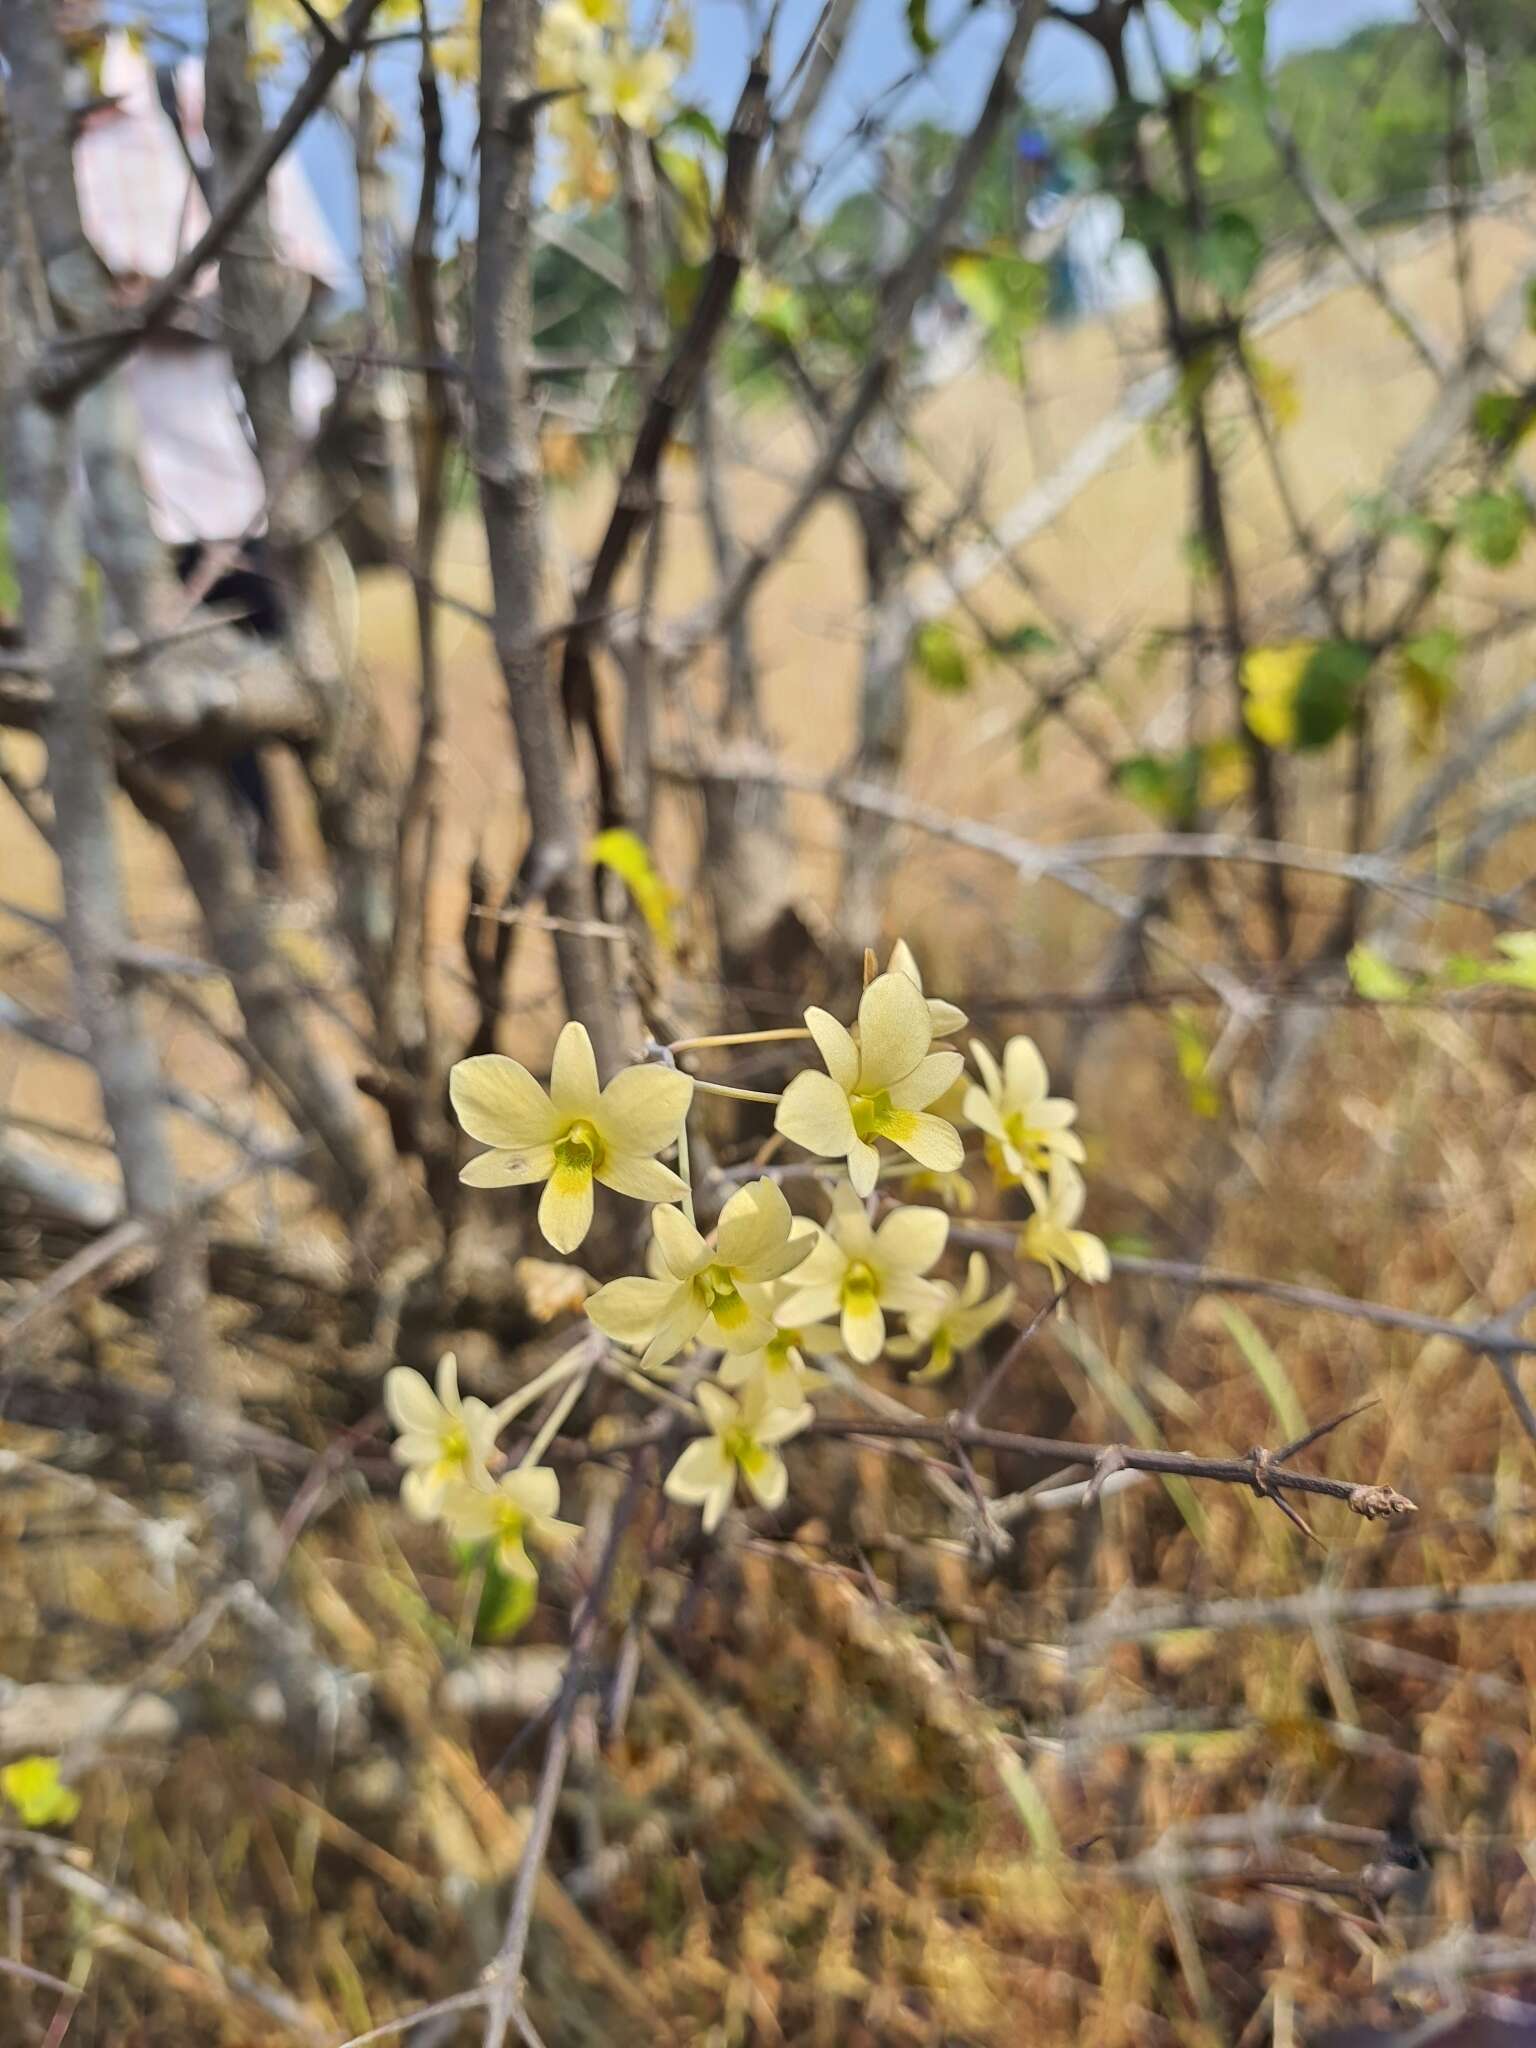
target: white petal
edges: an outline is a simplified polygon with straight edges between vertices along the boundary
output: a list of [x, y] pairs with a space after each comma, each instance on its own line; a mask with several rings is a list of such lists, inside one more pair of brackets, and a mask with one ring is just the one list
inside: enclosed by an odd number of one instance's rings
[[692, 1101], [694, 1085], [690, 1076], [661, 1065], [635, 1066], [620, 1072], [602, 1092], [598, 1127], [604, 1140], [617, 1151], [654, 1154], [674, 1142]]
[[1004, 1092], [1003, 1077], [995, 1059], [986, 1045], [978, 1040], [973, 1040], [970, 1048], [987, 1093], [996, 1102], [1001, 1102]]
[[589, 1035], [582, 1024], [572, 1019], [563, 1028], [556, 1043], [550, 1080], [550, 1096], [563, 1123], [576, 1116], [589, 1119], [595, 1123], [600, 1120], [599, 1084], [594, 1052]]
[[819, 1157], [842, 1157], [856, 1141], [852, 1114], [846, 1094], [830, 1076], [809, 1069], [793, 1077], [780, 1102], [775, 1117], [775, 1129], [784, 1137]]
[[464, 1405], [460, 1398], [456, 1355], [450, 1351], [444, 1353], [440, 1360], [436, 1380], [436, 1395], [444, 1409], [455, 1414], [462, 1412]]
[[986, 1134], [999, 1141], [1005, 1139], [1001, 1117], [991, 1096], [983, 1088], [973, 1085], [967, 1089], [963, 1101], [963, 1114], [969, 1121]]
[[727, 1393], [710, 1381], [704, 1379], [695, 1390], [695, 1398], [710, 1429], [717, 1436], [740, 1420], [740, 1405]]
[[762, 1507], [775, 1510], [783, 1504], [788, 1492], [788, 1474], [785, 1462], [776, 1452], [768, 1451], [763, 1456], [748, 1459], [742, 1466], [742, 1475], [751, 1493]]
[[693, 1288], [685, 1284], [678, 1288], [666, 1315], [648, 1344], [640, 1361], [642, 1371], [654, 1372], [685, 1348], [695, 1337], [706, 1321], [707, 1313], [705, 1305]]
[[879, 1155], [876, 1146], [855, 1137], [847, 1152], [847, 1165], [851, 1184], [856, 1195], [865, 1199], [873, 1192], [879, 1176]]
[[946, 1092], [960, 1076], [964, 1067], [963, 1056], [952, 1050], [944, 1050], [926, 1055], [908, 1077], [893, 1085], [888, 1092], [893, 1105], [902, 1109], [923, 1109]]
[[687, 1192], [687, 1185], [674, 1171], [648, 1155], [609, 1151], [595, 1169], [595, 1177], [601, 1184], [624, 1196], [652, 1203], [669, 1203], [677, 1201]]
[[503, 1475], [498, 1483], [498, 1491], [531, 1519], [546, 1519], [554, 1516], [559, 1508], [560, 1492], [558, 1475], [548, 1467], [530, 1466], [515, 1469]]
[[845, 1094], [852, 1091], [857, 1081], [859, 1070], [859, 1049], [847, 1028], [827, 1011], [813, 1006], [805, 1012], [805, 1023], [831, 1077]]
[[874, 1232], [880, 1264], [885, 1271], [924, 1274], [941, 1257], [948, 1240], [950, 1220], [946, 1212], [938, 1208], [913, 1205], [893, 1209]]
[[582, 1243], [590, 1227], [594, 1208], [592, 1175], [587, 1171], [557, 1167], [545, 1187], [538, 1209], [539, 1226], [547, 1242], [563, 1254], [570, 1254]]
[[964, 1163], [964, 1146], [955, 1127], [943, 1119], [926, 1112], [895, 1111], [893, 1120], [882, 1126], [882, 1133], [926, 1168], [938, 1172], [957, 1171]]
[[553, 1170], [555, 1161], [553, 1145], [545, 1144], [523, 1152], [496, 1150], [483, 1153], [470, 1160], [461, 1170], [459, 1177], [463, 1184], [486, 1189], [530, 1184], [547, 1179]]
[[862, 994], [859, 1011], [859, 1090], [871, 1094], [890, 1087], [910, 1073], [929, 1051], [933, 1032], [926, 1003], [914, 983], [903, 974], [887, 974], [877, 977]]
[[875, 1240], [863, 1201], [853, 1187], [839, 1181], [830, 1192], [832, 1213], [829, 1228], [837, 1246], [850, 1259], [867, 1258], [873, 1256]]
[[711, 1263], [712, 1255], [702, 1236], [678, 1207], [660, 1207], [652, 1211], [652, 1228], [668, 1267], [678, 1279], [686, 1279], [701, 1271]]
[[696, 1441], [685, 1447], [666, 1478], [664, 1490], [669, 1498], [687, 1504], [699, 1504], [717, 1487], [724, 1476], [734, 1479], [733, 1467], [717, 1440], [712, 1437]]
[[673, 1308], [680, 1289], [674, 1281], [627, 1277], [610, 1282], [596, 1291], [585, 1303], [586, 1314], [596, 1327], [617, 1342], [637, 1351], [646, 1347]]
[[396, 1430], [430, 1432], [435, 1436], [441, 1432], [445, 1420], [442, 1407], [424, 1376], [408, 1367], [396, 1366], [385, 1374], [383, 1388], [386, 1411]]
[[840, 1273], [837, 1280], [799, 1290], [780, 1303], [774, 1313], [778, 1327], [805, 1331], [808, 1324], [818, 1324], [838, 1314], [841, 1301]]
[[469, 1136], [499, 1149], [521, 1150], [549, 1142], [556, 1134], [558, 1117], [547, 1093], [521, 1063], [499, 1055], [483, 1055], [458, 1062], [449, 1073], [449, 1090], [455, 1116]]
[[743, 1267], [786, 1246], [793, 1218], [785, 1197], [774, 1181], [764, 1179], [743, 1186], [723, 1206], [716, 1235], [717, 1255], [720, 1263], [732, 1268]]
[[1011, 1106], [1020, 1107], [1029, 1105], [1045, 1097], [1048, 1092], [1049, 1084], [1046, 1066], [1032, 1038], [1020, 1035], [1010, 1039], [1004, 1047], [1004, 1075], [1007, 1094]]
[[871, 1363], [880, 1356], [885, 1340], [885, 1319], [880, 1306], [861, 1295], [858, 1307], [844, 1306], [841, 1325], [845, 1347], [855, 1361], [862, 1364]]

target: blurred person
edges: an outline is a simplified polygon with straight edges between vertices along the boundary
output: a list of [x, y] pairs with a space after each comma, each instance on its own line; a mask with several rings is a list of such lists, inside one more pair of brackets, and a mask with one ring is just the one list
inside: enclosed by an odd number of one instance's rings
[[[138, 455], [151, 526], [196, 600], [234, 608], [240, 630], [262, 639], [278, 639], [284, 624], [280, 595], [266, 559], [267, 504], [263, 477], [222, 323], [216, 263], [197, 276], [173, 314], [136, 348], [121, 370], [139, 425]], [[203, 123], [203, 66], [197, 57], [156, 69], [134, 37], [104, 22], [94, 0], [65, 0], [58, 10], [59, 26], [72, 59], [75, 178], [84, 233], [112, 276], [114, 291], [124, 305], [139, 303], [199, 238], [208, 225], [211, 152]], [[290, 346], [322, 297], [345, 283], [347, 268], [293, 152], [281, 157], [267, 185], [268, 214], [280, 258], [297, 282]], [[231, 761], [231, 777], [249, 809], [258, 865], [276, 867], [272, 804], [260, 758], [254, 751]], [[312, 351], [294, 348], [292, 388], [295, 424], [312, 441], [336, 387], [328, 369]]]

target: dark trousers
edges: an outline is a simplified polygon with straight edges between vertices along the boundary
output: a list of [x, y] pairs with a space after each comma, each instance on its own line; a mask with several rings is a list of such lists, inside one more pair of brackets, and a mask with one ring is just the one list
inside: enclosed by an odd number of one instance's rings
[[[244, 543], [239, 561], [214, 580], [202, 601], [212, 607], [227, 607], [241, 614], [234, 629], [264, 642], [280, 639], [285, 624], [278, 592], [267, 565], [265, 542], [259, 539]], [[254, 749], [232, 756], [228, 764], [228, 778], [251, 816], [257, 866], [274, 871], [278, 864], [273, 808], [267, 779], [258, 753]], [[175, 571], [182, 582], [189, 583], [199, 570], [205, 552], [202, 544], [190, 543], [173, 549]]]

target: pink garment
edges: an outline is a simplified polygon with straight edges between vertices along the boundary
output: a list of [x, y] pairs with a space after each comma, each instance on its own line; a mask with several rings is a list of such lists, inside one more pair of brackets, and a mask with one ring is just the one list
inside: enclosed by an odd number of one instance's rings
[[[141, 468], [154, 531], [168, 544], [229, 541], [260, 533], [266, 525], [263, 485], [229, 352], [216, 345], [150, 337], [121, 370], [139, 417]], [[113, 31], [107, 38], [101, 77], [102, 95], [115, 103], [90, 118], [74, 144], [75, 177], [84, 232], [115, 277], [153, 282], [163, 278], [208, 227], [208, 208], [172, 125], [161, 105], [153, 68], [125, 34]], [[292, 269], [331, 289], [344, 282], [348, 270], [302, 170], [291, 150], [278, 162], [268, 186], [269, 215], [280, 255]], [[190, 59], [177, 69], [177, 98], [188, 146], [201, 162], [207, 156], [201, 63]], [[296, 416], [303, 431], [312, 434], [335, 386], [324, 365], [310, 357], [295, 380]], [[193, 295], [206, 296], [216, 288], [216, 265], [209, 265], [195, 282]]]

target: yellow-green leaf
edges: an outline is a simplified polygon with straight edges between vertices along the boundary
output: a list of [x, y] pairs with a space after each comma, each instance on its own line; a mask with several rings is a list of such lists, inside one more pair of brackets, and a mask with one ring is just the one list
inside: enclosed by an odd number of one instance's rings
[[1206, 1073], [1211, 1049], [1193, 1012], [1179, 1005], [1170, 1011], [1168, 1020], [1180, 1073], [1185, 1083], [1191, 1108], [1196, 1116], [1208, 1119], [1216, 1117], [1221, 1109], [1221, 1093]]
[[680, 899], [657, 871], [647, 844], [639, 835], [625, 828], [611, 828], [595, 836], [588, 849], [589, 860], [614, 872], [624, 884], [657, 944], [668, 954], [676, 950], [672, 913]]
[[78, 1815], [81, 1803], [79, 1795], [62, 1781], [57, 1760], [46, 1756], [32, 1755], [15, 1760], [0, 1770], [0, 1791], [27, 1828], [68, 1825]]

